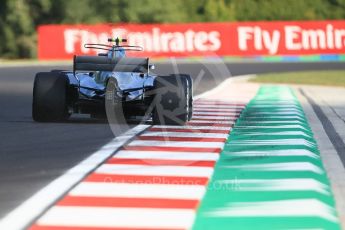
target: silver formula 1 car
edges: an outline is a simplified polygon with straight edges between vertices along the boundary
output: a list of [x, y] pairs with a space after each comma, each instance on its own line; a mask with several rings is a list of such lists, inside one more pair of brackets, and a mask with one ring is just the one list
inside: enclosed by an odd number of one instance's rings
[[122, 122], [132, 116], [140, 116], [153, 122], [153, 124], [172, 125], [182, 125], [192, 118], [193, 102], [192, 78], [186, 74], [172, 74], [164, 76], [159, 76], [149, 72], [155, 67], [149, 63], [149, 58], [126, 57], [126, 51], [141, 51], [143, 47], [124, 45], [119, 45], [127, 39], [108, 39], [109, 44], [84, 44], [85, 47], [104, 51], [96, 56], [74, 56], [73, 65], [73, 71], [52, 70], [51, 72], [40, 72], [36, 74], [33, 91], [32, 116], [34, 120], [39, 122], [60, 121], [66, 120], [74, 113], [89, 114], [94, 118], [107, 116], [108, 120]]

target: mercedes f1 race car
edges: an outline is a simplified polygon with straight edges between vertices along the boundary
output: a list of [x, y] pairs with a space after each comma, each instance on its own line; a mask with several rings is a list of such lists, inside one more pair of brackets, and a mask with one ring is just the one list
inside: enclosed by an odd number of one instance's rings
[[141, 46], [120, 45], [127, 39], [112, 38], [108, 40], [109, 44], [85, 44], [84, 47], [93, 49], [102, 50], [97, 56], [74, 56], [72, 71], [53, 70], [49, 72], [37, 72], [34, 82], [33, 92], [32, 115], [33, 119], [38, 122], [63, 121], [68, 119], [72, 113], [89, 114], [94, 118], [105, 117], [112, 121], [125, 122], [130, 116], [141, 117], [147, 120], [152, 120], [152, 124], [169, 125], [182, 125], [191, 119], [193, 108], [193, 91], [192, 78], [187, 74], [172, 74], [164, 76], [156, 75], [150, 72], [155, 67], [149, 63], [149, 58], [127, 57], [125, 51], [143, 51]]

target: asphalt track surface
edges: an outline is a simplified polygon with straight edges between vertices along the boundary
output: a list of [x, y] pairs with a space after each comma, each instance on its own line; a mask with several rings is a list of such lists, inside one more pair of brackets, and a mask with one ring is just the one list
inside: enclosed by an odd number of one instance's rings
[[[61, 123], [36, 123], [31, 120], [32, 89], [35, 73], [41, 71], [48, 71], [52, 69], [70, 69], [69, 66], [20, 66], [16, 67], [0, 67], [0, 176], [0, 218], [13, 209], [40, 189], [88, 156], [114, 137], [113, 133], [106, 122], [89, 119], [85, 117], [73, 117], [69, 122]], [[231, 63], [223, 64], [210, 62], [206, 64], [198, 63], [179, 63], [175, 65], [168, 63], [157, 64], [155, 72], [159, 74], [174, 73], [188, 73], [195, 78], [195, 82], [197, 86], [194, 90], [195, 95], [211, 89], [230, 76], [259, 73], [310, 70], [324, 70], [345, 69], [345, 64], [336, 62], [308, 63], [298, 63], [294, 62], [288, 63]], [[129, 124], [128, 129], [136, 125]]]

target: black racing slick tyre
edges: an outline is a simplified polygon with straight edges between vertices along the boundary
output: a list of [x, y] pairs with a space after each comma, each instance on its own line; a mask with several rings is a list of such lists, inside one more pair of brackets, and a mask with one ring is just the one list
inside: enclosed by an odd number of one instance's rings
[[66, 76], [57, 72], [41, 72], [36, 74], [34, 82], [33, 92], [32, 113], [33, 120], [39, 122], [63, 121], [68, 119], [70, 115], [68, 111], [67, 98], [67, 94], [68, 80]]
[[186, 78], [186, 79], [188, 82], [188, 89], [189, 91], [188, 96], [189, 103], [188, 101], [189, 107], [188, 116], [188, 120], [189, 122], [192, 118], [193, 112], [193, 81], [190, 75], [186, 74], [172, 74], [171, 76], [175, 77], [179, 77]]
[[189, 107], [189, 87], [187, 79], [185, 77], [177, 76], [157, 76], [154, 81], [154, 91], [155, 93], [153, 101], [153, 105], [152, 118], [153, 124], [158, 125], [184, 125], [188, 121]]

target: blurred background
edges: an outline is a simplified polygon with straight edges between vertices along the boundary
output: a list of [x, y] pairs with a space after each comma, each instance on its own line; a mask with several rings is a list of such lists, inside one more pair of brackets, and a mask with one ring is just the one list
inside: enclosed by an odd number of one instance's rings
[[37, 39], [36, 30], [39, 25], [46, 24], [87, 24], [110, 23], [157, 23], [212, 22], [251, 21], [296, 20], [316, 20], [345, 19], [345, 0], [285, 0], [283, 1], [275, 0], [162, 0], [158, 1], [154, 0], [104, 0], [100, 1], [88, 0], [1, 0], [0, 5], [0, 59], [37, 58]]

